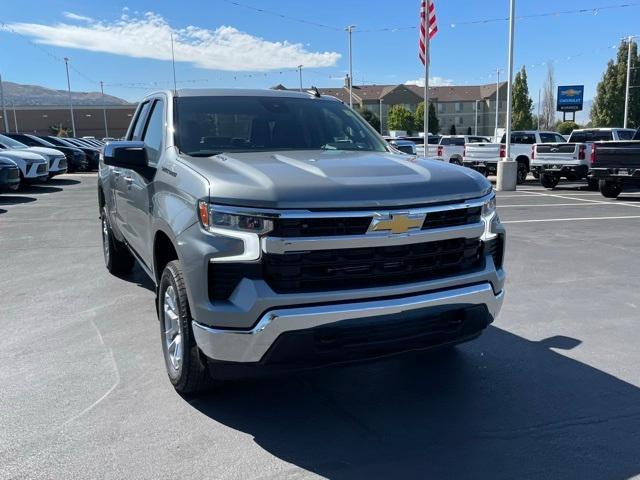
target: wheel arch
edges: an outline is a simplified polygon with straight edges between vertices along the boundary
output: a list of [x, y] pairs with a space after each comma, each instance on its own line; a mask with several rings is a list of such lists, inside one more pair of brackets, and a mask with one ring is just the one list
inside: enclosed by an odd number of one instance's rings
[[525, 163], [527, 167], [527, 170], [530, 170], [530, 158], [525, 155], [521, 155], [517, 157], [516, 158], [515, 160], [516, 162]]
[[172, 236], [162, 229], [158, 229], [154, 234], [153, 247], [153, 272], [155, 279], [157, 285], [165, 267], [170, 261], [179, 259], [178, 252], [176, 245]]

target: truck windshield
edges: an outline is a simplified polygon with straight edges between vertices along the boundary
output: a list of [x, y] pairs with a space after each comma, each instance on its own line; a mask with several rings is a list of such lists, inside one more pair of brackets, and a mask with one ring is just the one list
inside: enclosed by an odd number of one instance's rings
[[240, 152], [286, 150], [324, 150], [389, 151], [385, 143], [360, 116], [338, 101], [307, 98], [244, 96], [200, 96], [176, 98], [177, 134], [176, 142], [181, 152], [193, 156], [208, 156], [223, 152]]

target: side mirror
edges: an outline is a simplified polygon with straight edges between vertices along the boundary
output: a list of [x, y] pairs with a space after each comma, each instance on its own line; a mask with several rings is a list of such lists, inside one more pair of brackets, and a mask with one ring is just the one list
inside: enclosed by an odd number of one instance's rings
[[103, 152], [104, 164], [111, 166], [134, 170], [142, 170], [148, 168], [146, 151], [144, 147], [144, 142], [138, 141], [115, 141], [105, 144]]

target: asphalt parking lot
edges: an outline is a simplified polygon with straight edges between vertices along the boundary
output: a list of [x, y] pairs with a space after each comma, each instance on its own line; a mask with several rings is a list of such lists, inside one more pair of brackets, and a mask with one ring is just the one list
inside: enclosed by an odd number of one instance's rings
[[0, 193], [0, 278], [2, 334], [0, 338], [0, 478], [213, 478], [217, 479], [316, 478], [628, 478], [640, 474], [640, 294], [640, 194], [625, 194], [613, 201], [569, 183], [549, 192], [532, 181], [515, 192], [498, 193], [499, 212], [508, 230], [506, 299], [501, 315], [481, 338], [446, 354], [423, 354], [364, 364], [230, 384], [226, 389], [193, 400], [177, 396], [165, 375], [151, 285], [139, 268], [125, 281], [109, 275], [103, 265], [96, 198], [96, 175], [69, 175], [18, 193]]

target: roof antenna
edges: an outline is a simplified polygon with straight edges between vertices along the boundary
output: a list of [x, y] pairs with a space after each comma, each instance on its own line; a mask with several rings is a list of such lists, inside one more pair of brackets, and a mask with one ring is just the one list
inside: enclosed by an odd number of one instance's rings
[[174, 91], [174, 95], [177, 94], [177, 90], [176, 73], [175, 65], [174, 44], [173, 35], [172, 31], [170, 35], [171, 37], [171, 47], [172, 61], [173, 75]]
[[321, 95], [317, 87], [316, 86], [312, 86], [311, 89], [307, 90], [307, 92], [317, 98], [320, 98], [321, 96]]

